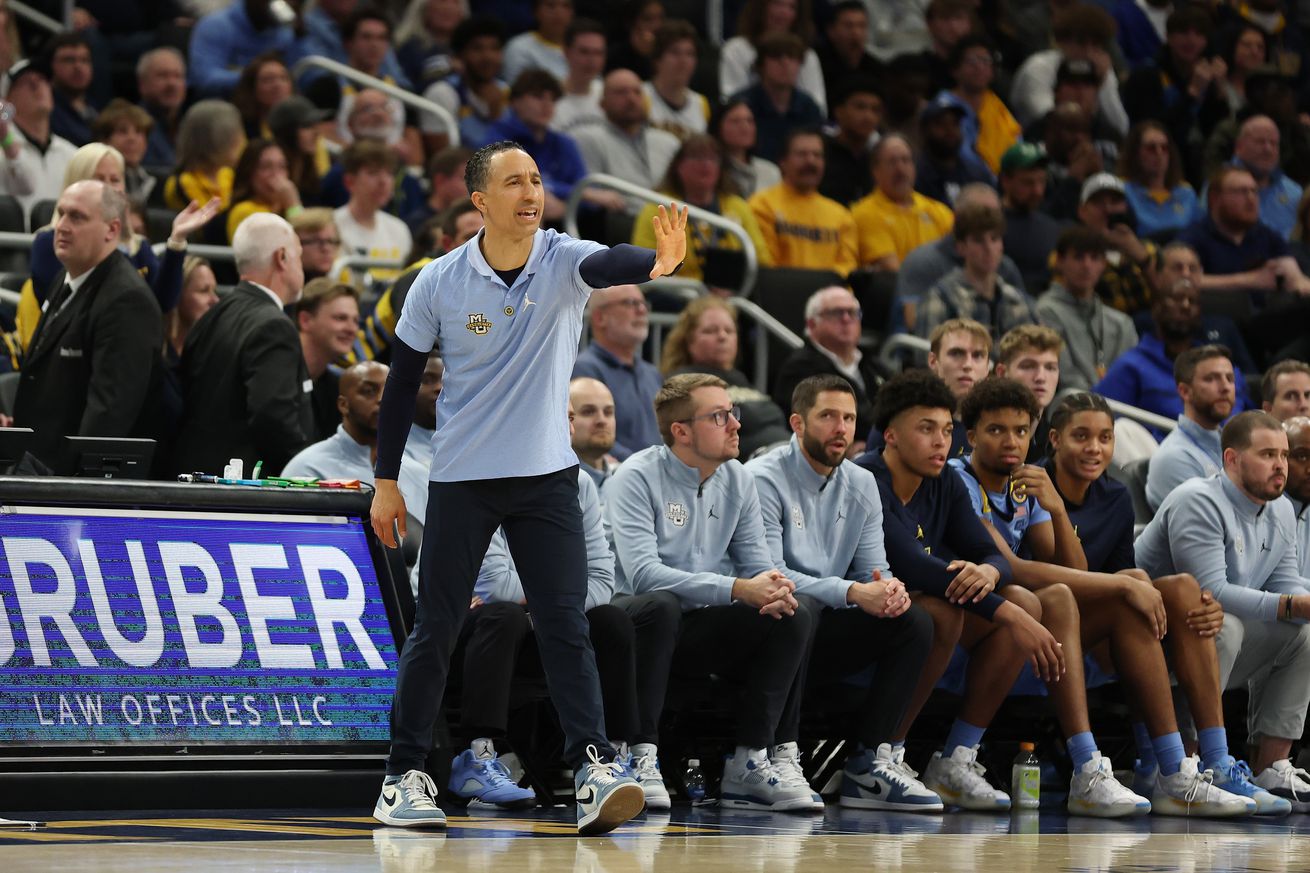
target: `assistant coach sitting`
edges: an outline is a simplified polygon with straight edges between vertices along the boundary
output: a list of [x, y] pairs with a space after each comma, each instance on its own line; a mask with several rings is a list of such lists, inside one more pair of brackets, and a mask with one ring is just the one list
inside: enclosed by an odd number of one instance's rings
[[24, 362], [15, 404], [15, 425], [33, 428], [39, 436], [40, 454], [47, 461], [57, 452], [61, 436], [155, 436], [157, 401], [162, 370], [162, 316], [152, 291], [118, 246], [127, 211], [126, 197], [98, 181], [81, 181], [67, 187], [58, 200], [54, 236], [55, 253], [64, 268], [50, 290]]
[[242, 281], [204, 315], [187, 335], [181, 362], [185, 409], [179, 435], [175, 466], [179, 472], [220, 473], [230, 458], [242, 458], [246, 475], [260, 459], [266, 474], [277, 474], [292, 456], [311, 441], [314, 432], [310, 395], [312, 385], [303, 356], [296, 326], [282, 309], [299, 299], [304, 284], [300, 240], [287, 221], [272, 213], [257, 213], [242, 221], [233, 237], [234, 258]]

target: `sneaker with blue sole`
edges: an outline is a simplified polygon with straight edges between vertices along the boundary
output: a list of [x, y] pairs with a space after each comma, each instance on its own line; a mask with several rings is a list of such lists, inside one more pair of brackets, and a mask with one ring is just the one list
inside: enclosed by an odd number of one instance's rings
[[402, 775], [386, 777], [373, 813], [375, 819], [389, 826], [411, 828], [445, 828], [447, 824], [445, 813], [435, 802], [437, 791], [436, 785], [428, 774], [419, 770], [411, 770]]
[[575, 773], [575, 795], [577, 810], [577, 827], [580, 835], [586, 836], [606, 833], [640, 814], [644, 808], [644, 793], [640, 784], [629, 774], [630, 770], [624, 763], [617, 761], [608, 762], [600, 760], [597, 748], [593, 745], [587, 747], [588, 762]]
[[497, 810], [530, 808], [536, 805], [536, 795], [532, 788], [523, 788], [516, 784], [490, 745], [477, 749], [466, 749], [452, 760], [451, 775], [447, 786], [453, 795], [472, 809]]
[[1214, 785], [1232, 794], [1247, 798], [1255, 803], [1254, 816], [1280, 816], [1290, 814], [1293, 808], [1290, 800], [1275, 795], [1256, 784], [1251, 770], [1245, 761], [1237, 760], [1230, 756], [1226, 756], [1210, 768], [1214, 775]]
[[903, 763], [904, 748], [893, 750], [890, 744], [882, 743], [874, 750], [864, 749], [847, 760], [842, 776], [840, 806], [848, 808], [934, 813], [944, 811], [944, 805], [939, 795], [930, 790], [917, 779], [917, 773]]
[[777, 771], [764, 750], [753, 750], [748, 753], [743, 750], [741, 754], [735, 754], [726, 758], [720, 788], [720, 806], [726, 808], [751, 809], [778, 812], [815, 812], [812, 790], [806, 782], [803, 786], [788, 774], [787, 779]]

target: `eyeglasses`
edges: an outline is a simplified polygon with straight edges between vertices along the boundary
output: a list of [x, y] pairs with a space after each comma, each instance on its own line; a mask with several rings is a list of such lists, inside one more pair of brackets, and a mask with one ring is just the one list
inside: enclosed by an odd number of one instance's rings
[[607, 306], [622, 306], [637, 311], [649, 309], [649, 303], [644, 297], [642, 298], [631, 298], [611, 301], [605, 304]]
[[840, 320], [848, 318], [858, 321], [862, 321], [862, 308], [856, 307], [846, 307], [821, 310], [817, 313], [820, 318], [825, 319]]
[[741, 422], [742, 410], [739, 405], [735, 405], [730, 409], [723, 409], [697, 416], [688, 419], [680, 420], [683, 423], [692, 423], [699, 420], [712, 420], [713, 424], [718, 427], [726, 427], [729, 414], [737, 422]]
[[338, 238], [301, 238], [302, 246], [307, 247], [311, 246], [327, 248], [340, 246], [342, 241]]

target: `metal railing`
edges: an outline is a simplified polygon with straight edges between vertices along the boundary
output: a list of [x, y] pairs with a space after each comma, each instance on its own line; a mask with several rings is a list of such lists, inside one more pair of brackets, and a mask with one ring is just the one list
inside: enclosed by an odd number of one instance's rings
[[349, 270], [362, 272], [373, 268], [401, 270], [407, 265], [403, 260], [379, 258], [363, 255], [351, 254], [349, 255], [340, 255], [333, 263], [328, 274], [331, 277], [337, 277], [344, 271]]
[[929, 341], [920, 337], [909, 334], [894, 334], [883, 341], [878, 353], [878, 359], [881, 366], [888, 372], [897, 372], [900, 368], [900, 357], [898, 353], [902, 350], [926, 354], [930, 349]]
[[298, 79], [307, 68], [315, 67], [334, 74], [363, 86], [380, 91], [418, 110], [428, 112], [438, 117], [446, 128], [451, 146], [460, 146], [460, 138], [457, 120], [445, 107], [376, 77], [361, 72], [343, 63], [318, 55], [310, 55], [296, 62], [291, 70], [293, 79]]
[[[52, 33], [60, 33], [69, 28], [64, 23], [50, 17], [19, 0], [9, 0], [7, 6], [14, 15]], [[71, 9], [66, 3], [65, 8], [69, 17], [71, 17]]]
[[[609, 174], [593, 173], [585, 176], [575, 185], [568, 199], [565, 216], [565, 229], [570, 236], [579, 237], [577, 218], [578, 208], [587, 187], [609, 188], [649, 203], [668, 205], [670, 197]], [[745, 263], [741, 287], [735, 290], [744, 297], [749, 295], [757, 280], [759, 268], [754, 243], [743, 227], [717, 214], [687, 203], [689, 219], [696, 219], [733, 235], [741, 242]]]
[[705, 5], [707, 18], [706, 25], [706, 31], [708, 39], [712, 44], [721, 47], [724, 41], [724, 5], [723, 0], [707, 0]]

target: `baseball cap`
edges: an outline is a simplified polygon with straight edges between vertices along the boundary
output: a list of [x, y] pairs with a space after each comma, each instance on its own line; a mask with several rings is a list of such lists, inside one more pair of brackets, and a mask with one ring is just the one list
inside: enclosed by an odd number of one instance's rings
[[5, 76], [8, 82], [8, 88], [12, 88], [19, 78], [28, 74], [37, 73], [49, 80], [51, 75], [50, 68], [43, 58], [21, 60], [13, 64], [6, 72]]
[[1081, 190], [1080, 205], [1086, 203], [1093, 197], [1100, 193], [1109, 191], [1116, 193], [1122, 197], [1126, 197], [1126, 191], [1123, 181], [1110, 173], [1102, 172], [1091, 176], [1085, 181]]
[[920, 114], [920, 121], [925, 122], [933, 120], [948, 112], [953, 112], [962, 117], [968, 114], [958, 97], [946, 91], [942, 91], [937, 94], [935, 98], [925, 105]]
[[1012, 146], [1003, 153], [1000, 166], [1003, 173], [1009, 173], [1039, 167], [1045, 167], [1049, 160], [1042, 144], [1021, 142]]
[[1056, 81], [1057, 86], [1062, 83], [1069, 82], [1081, 82], [1094, 85], [1100, 85], [1101, 78], [1097, 73], [1095, 66], [1090, 61], [1083, 59], [1066, 59], [1061, 62], [1057, 72]]
[[333, 116], [330, 110], [320, 109], [303, 96], [293, 95], [281, 101], [270, 110], [267, 120], [268, 128], [275, 133], [306, 127], [319, 123]]

